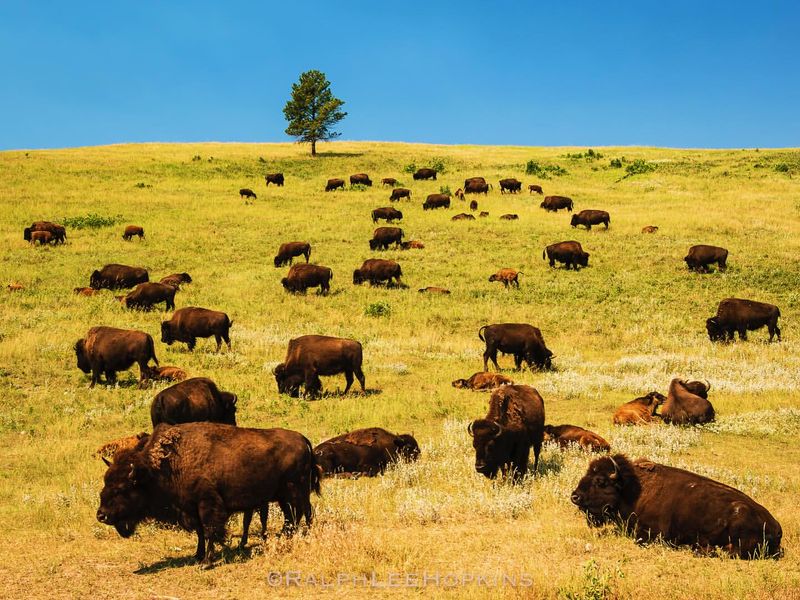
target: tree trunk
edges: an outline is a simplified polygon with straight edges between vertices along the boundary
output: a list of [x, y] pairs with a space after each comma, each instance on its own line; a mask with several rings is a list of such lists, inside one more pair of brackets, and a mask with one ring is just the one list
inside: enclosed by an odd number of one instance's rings
[[311, 154], [312, 156], [316, 156], [316, 140], [312, 140], [311, 143]]

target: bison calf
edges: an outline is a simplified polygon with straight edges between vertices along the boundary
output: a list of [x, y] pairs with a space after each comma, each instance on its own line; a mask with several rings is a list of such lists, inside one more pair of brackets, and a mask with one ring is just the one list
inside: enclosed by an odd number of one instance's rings
[[519, 289], [519, 283], [518, 276], [525, 273], [508, 268], [503, 268], [488, 278], [488, 282], [502, 282], [507, 289], [510, 285], [514, 285]]
[[251, 189], [247, 188], [243, 188], [238, 191], [240, 192], [239, 193], [241, 198], [248, 198], [257, 199], [257, 195]]
[[647, 424], [653, 421], [658, 408], [666, 399], [663, 395], [657, 392], [651, 392], [643, 397], [642, 396], [624, 404], [616, 410], [613, 416], [613, 423], [616, 425], [634, 425]]
[[547, 425], [544, 428], [544, 437], [545, 441], [552, 441], [558, 444], [562, 448], [567, 448], [578, 445], [583, 451], [600, 452], [608, 452], [610, 449], [610, 445], [607, 441], [597, 434], [580, 427], [572, 425], [561, 425], [557, 426]]
[[362, 474], [368, 476], [383, 474], [389, 464], [401, 460], [416, 461], [420, 454], [420, 448], [415, 438], [409, 434], [393, 434], [382, 428], [373, 427], [350, 432], [325, 441], [315, 447], [314, 451], [317, 461], [325, 475], [334, 475], [342, 473]]
[[140, 240], [144, 237], [144, 230], [141, 226], [131, 225], [126, 226], [122, 235], [122, 238], [127, 241], [130, 241], [134, 236], [138, 236]]
[[513, 379], [499, 373], [488, 372], [484, 371], [475, 373], [467, 379], [457, 379], [452, 382], [452, 386], [459, 389], [469, 389], [475, 391], [479, 391], [492, 390], [504, 385], [513, 385]]

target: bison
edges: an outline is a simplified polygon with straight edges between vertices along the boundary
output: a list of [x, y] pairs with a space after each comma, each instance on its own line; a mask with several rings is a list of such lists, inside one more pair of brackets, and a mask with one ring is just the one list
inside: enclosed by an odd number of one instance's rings
[[127, 308], [136, 308], [148, 310], [152, 309], [154, 305], [163, 302], [165, 303], [165, 310], [175, 310], [174, 298], [177, 291], [175, 286], [163, 283], [147, 282], [138, 285], [130, 292], [125, 296], [123, 302]]
[[275, 367], [274, 373], [279, 393], [286, 393], [293, 397], [298, 397], [300, 385], [305, 387], [306, 393], [313, 397], [318, 396], [322, 388], [319, 376], [330, 376], [344, 373], [346, 381], [345, 395], [352, 385], [354, 375], [358, 379], [362, 392], [365, 393], [365, 378], [362, 370], [363, 352], [361, 343], [350, 339], [316, 335], [307, 335], [290, 340], [284, 362]]
[[188, 273], [184, 272], [182, 273], [174, 273], [164, 277], [160, 280], [160, 284], [161, 283], [172, 286], [179, 289], [182, 284], [187, 283], [192, 283], [192, 278]]
[[373, 237], [369, 242], [370, 250], [384, 250], [388, 249], [389, 245], [393, 243], [398, 247], [399, 247], [405, 234], [402, 229], [397, 227], [379, 227], [373, 231]]
[[345, 180], [338, 178], [334, 178], [328, 180], [326, 184], [325, 191], [327, 192], [332, 191], [338, 189], [345, 189]]
[[243, 188], [238, 191], [240, 192], [239, 193], [241, 198], [248, 198], [257, 199], [257, 195], [251, 189], [247, 188]]
[[567, 270], [571, 267], [577, 271], [579, 266], [585, 267], [588, 266], [589, 253], [583, 251], [580, 243], [576, 241], [565, 241], [548, 246], [543, 250], [542, 257], [543, 261], [547, 257], [550, 267], [555, 267], [555, 262], [564, 263]]
[[520, 192], [522, 187], [522, 183], [514, 178], [507, 178], [499, 181], [500, 188], [501, 194], [507, 192], [512, 193], [516, 193]]
[[53, 236], [51, 232], [39, 230], [31, 232], [30, 239], [30, 244], [35, 246], [37, 242], [42, 246], [48, 244], [55, 241]]
[[703, 272], [710, 272], [709, 265], [716, 263], [720, 271], [725, 271], [727, 267], [728, 250], [721, 247], [706, 245], [695, 245], [690, 248], [687, 255], [684, 259], [690, 271]]
[[56, 243], [65, 243], [66, 238], [67, 236], [65, 227], [59, 224], [47, 221], [39, 221], [31, 224], [31, 226], [24, 229], [24, 239], [30, 242], [32, 233], [36, 231], [46, 231], [50, 233]]
[[613, 416], [613, 423], [616, 425], [637, 425], [651, 423], [653, 420], [658, 408], [666, 399], [662, 394], [654, 391], [626, 403], [617, 409]]
[[422, 206], [423, 210], [429, 210], [440, 208], [450, 208], [451, 201], [450, 197], [446, 194], [437, 193], [428, 195]]
[[461, 200], [465, 200], [465, 196], [464, 192], [462, 188], [458, 188], [455, 192], [454, 194], [457, 199]]
[[389, 177], [381, 179], [381, 184], [384, 185], [390, 185], [388, 186], [393, 187], [398, 184], [397, 179]]
[[470, 184], [474, 182], [484, 184], [488, 183], [484, 177], [478, 176], [479, 177], [474, 177], [468, 178], [464, 180], [464, 189], [466, 189]]
[[76, 295], [85, 296], [91, 296], [95, 295], [99, 293], [99, 291], [89, 287], [74, 287], [73, 291]]
[[402, 198], [406, 198], [411, 199], [411, 190], [404, 188], [396, 188], [392, 190], [389, 200], [393, 202], [398, 201]]
[[[147, 367], [143, 373], [144, 385], [148, 382], [163, 381], [167, 381], [178, 382], [186, 380], [188, 376], [185, 370], [178, 367], [172, 366], [159, 366], [157, 367]], [[140, 387], [144, 387], [142, 384]]]
[[670, 385], [668, 395], [662, 406], [660, 416], [665, 423], [680, 425], [691, 425], [712, 422], [715, 418], [715, 412], [713, 407], [707, 399], [707, 395], [709, 387], [701, 382], [688, 382], [678, 379], [673, 379]]
[[403, 212], [391, 207], [381, 207], [373, 210], [371, 214], [374, 223], [381, 219], [391, 222], [395, 220], [403, 220]]
[[464, 194], [476, 194], [483, 193], [484, 195], [488, 195], [489, 188], [489, 184], [485, 182], [478, 181], [472, 180], [474, 181], [469, 181], [468, 185], [465, 185], [464, 190]]
[[130, 241], [134, 236], [138, 236], [140, 240], [144, 237], [144, 230], [141, 226], [133, 225], [126, 226], [122, 235], [122, 238], [127, 241]]
[[420, 455], [420, 448], [412, 434], [393, 434], [383, 428], [373, 427], [353, 431], [333, 438], [323, 442], [314, 448], [316, 459], [325, 475], [334, 475], [342, 473], [362, 474], [370, 477], [384, 473], [389, 464], [401, 460], [416, 461]]
[[452, 294], [450, 290], [442, 287], [434, 286], [429, 286], [424, 288], [420, 288], [418, 291], [419, 293], [434, 294], [443, 295], [447, 295]]
[[502, 268], [488, 278], [488, 282], [502, 282], [507, 289], [510, 285], [514, 285], [519, 289], [519, 283], [518, 276], [524, 273], [508, 268]]
[[140, 433], [116, 439], [103, 445], [95, 451], [94, 456], [102, 459], [109, 465], [116, 460], [116, 455], [125, 451], [131, 450], [137, 446], [140, 440], [149, 437], [150, 434], [141, 431]]
[[713, 548], [720, 548], [730, 556], [740, 558], [779, 557], [782, 534], [781, 526], [765, 508], [740, 491], [695, 473], [641, 459], [631, 462], [623, 453], [594, 460], [572, 494], [571, 501], [586, 515], [589, 526], [599, 526], [608, 522], [624, 523], [636, 540], [647, 541], [661, 539], [672, 545], [687, 545], [704, 552], [711, 552]]
[[413, 180], [430, 180], [428, 179], [437, 180], [437, 174], [436, 170], [429, 168], [419, 168], [413, 175]]
[[178, 525], [197, 534], [198, 542], [195, 557], [205, 566], [212, 565], [214, 543], [224, 544], [227, 520], [234, 513], [245, 512], [245, 527], [241, 545], [246, 542], [247, 529], [254, 510], [263, 510], [268, 502], [277, 501], [285, 517], [284, 531], [291, 534], [298, 526], [302, 517], [310, 526], [313, 518], [310, 495], [320, 493], [320, 475], [310, 442], [298, 432], [282, 429], [259, 429], [241, 428], [219, 423], [198, 422], [175, 425], [160, 424], [133, 449], [118, 453], [106, 471], [96, 518], [99, 522], [114, 527], [123, 538], [131, 537], [140, 522], [149, 519]]
[[552, 441], [558, 444], [562, 448], [568, 448], [575, 445], [579, 446], [583, 451], [600, 452], [608, 452], [610, 449], [610, 444], [603, 438], [597, 434], [580, 427], [572, 425], [546, 425], [544, 428], [544, 437], [545, 441]]
[[274, 266], [277, 268], [290, 264], [291, 265], [294, 257], [304, 256], [307, 264], [309, 261], [311, 250], [311, 245], [307, 242], [295, 241], [281, 244], [277, 254], [274, 258]]
[[311, 287], [319, 287], [320, 294], [327, 294], [330, 290], [330, 282], [333, 277], [333, 272], [329, 267], [318, 265], [313, 265], [304, 263], [300, 263], [291, 267], [287, 276], [281, 279], [281, 283], [286, 291], [296, 293], [306, 293], [307, 289]]
[[482, 211], [479, 215], [479, 217], [484, 218], [489, 216], [489, 212], [487, 211]]
[[475, 219], [476, 218], [472, 215], [467, 213], [460, 213], [456, 215], [455, 215], [450, 219], [453, 221], [474, 221]]
[[372, 285], [376, 285], [385, 282], [389, 285], [393, 278], [398, 286], [401, 282], [402, 271], [400, 266], [396, 261], [380, 259], [368, 259], [363, 262], [361, 267], [353, 271], [353, 282], [355, 286], [367, 281]]
[[107, 384], [116, 383], [116, 373], [130, 368], [134, 363], [138, 364], [140, 371], [140, 380], [144, 379], [144, 374], [150, 360], [159, 365], [155, 352], [153, 338], [147, 333], [134, 330], [125, 330], [111, 327], [99, 326], [90, 329], [85, 337], [77, 341], [74, 346], [78, 368], [85, 373], [92, 375], [90, 387], [94, 387], [99, 382], [101, 374], [105, 374]]
[[270, 183], [274, 183], [275, 185], [280, 187], [284, 186], [284, 177], [283, 173], [274, 173], [270, 174], [266, 174], [265, 177], [266, 186], [268, 187]]
[[735, 332], [739, 333], [740, 340], [745, 341], [747, 337], [747, 331], [754, 331], [762, 327], [767, 326], [769, 334], [769, 341], [772, 342], [775, 335], [781, 341], [781, 332], [778, 326], [778, 319], [781, 315], [780, 310], [774, 305], [745, 299], [727, 298], [720, 302], [715, 316], [706, 320], [706, 327], [709, 338], [712, 342], [729, 340], [733, 341]]
[[561, 209], [567, 209], [568, 212], [572, 212], [573, 208], [573, 202], [571, 198], [562, 196], [552, 195], [554, 196], [546, 196], [539, 206], [549, 212], [556, 212]]
[[351, 175], [349, 179], [351, 185], [359, 185], [372, 186], [372, 182], [369, 177], [366, 173], [362, 173], [356, 174]]
[[492, 390], [504, 385], [513, 385], [513, 379], [499, 373], [488, 372], [484, 371], [475, 373], [467, 379], [457, 379], [452, 382], [452, 386], [459, 389], [469, 389], [475, 391], [479, 391]]
[[644, 234], [652, 234], [657, 232], [659, 228], [658, 226], [649, 225], [642, 228], [641, 232]]
[[543, 190], [541, 186], [541, 185], [534, 184], [530, 184], [528, 187], [529, 190], [529, 194], [536, 193], [540, 194], [541, 195], [543, 194]]
[[90, 277], [90, 286], [94, 289], [114, 289], [131, 288], [140, 283], [144, 283], [149, 281], [149, 276], [148, 272], [145, 268], [128, 266], [119, 264], [108, 264], [100, 270], [95, 270]]
[[210, 379], [203, 377], [198, 377], [185, 380], [163, 390], [156, 395], [151, 404], [150, 414], [153, 427], [161, 423], [172, 425], [183, 423], [203, 421], [236, 425], [236, 410], [237, 398], [235, 394], [219, 390], [218, 386]]
[[418, 240], [411, 240], [400, 243], [400, 250], [419, 249], [425, 249], [425, 244]]
[[474, 212], [475, 211], [478, 209], [478, 202], [475, 200], [471, 200], [470, 204], [469, 205], [470, 210]]
[[570, 223], [572, 227], [576, 227], [579, 225], [583, 225], [587, 230], [591, 230], [592, 225], [604, 224], [606, 229], [608, 229], [610, 222], [610, 217], [608, 212], [600, 210], [582, 210], [582, 211], [572, 216]]
[[485, 418], [473, 421], [468, 427], [468, 431], [472, 438], [476, 456], [475, 465], [476, 471], [488, 478], [494, 479], [500, 471], [516, 480], [520, 480], [526, 475], [530, 450], [533, 446], [534, 456], [533, 474], [537, 472], [539, 456], [543, 440], [545, 415], [544, 402], [536, 389], [523, 385], [508, 385], [496, 389], [491, 395], [488, 412]]
[[504, 214], [499, 217], [502, 220], [518, 220], [519, 218], [518, 214], [512, 213], [507, 213], [509, 214]]
[[488, 371], [488, 360], [491, 359], [497, 371], [500, 370], [497, 360], [497, 351], [514, 355], [515, 369], [520, 370], [524, 360], [530, 368], [551, 369], [553, 353], [546, 347], [540, 330], [532, 325], [519, 323], [504, 323], [500, 324], [486, 325], [480, 328], [478, 333], [479, 339], [485, 343], [486, 347], [483, 355], [484, 371]]
[[170, 320], [161, 322], [161, 342], [171, 345], [175, 342], [181, 342], [186, 343], [190, 351], [194, 350], [196, 343], [196, 338], [206, 338], [214, 336], [217, 346], [216, 351], [220, 350], [222, 340], [226, 341], [229, 351], [231, 347], [229, 330], [233, 323], [224, 312], [195, 307], [187, 307], [175, 311]]

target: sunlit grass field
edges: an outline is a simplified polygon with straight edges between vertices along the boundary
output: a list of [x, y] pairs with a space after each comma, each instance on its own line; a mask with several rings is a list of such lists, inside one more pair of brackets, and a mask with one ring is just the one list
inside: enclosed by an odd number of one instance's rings
[[[601, 159], [565, 158], [586, 148], [478, 147], [343, 142], [321, 145], [316, 160], [293, 144], [141, 144], [67, 150], [0, 152], [0, 433], [0, 568], [6, 597], [361, 597], [379, 590], [353, 577], [385, 582], [392, 573], [441, 575], [413, 591], [442, 597], [800, 598], [800, 446], [800, 326], [800, 152], [784, 150], [681, 150], [646, 148], [599, 148]], [[238, 422], [245, 427], [292, 427], [316, 443], [354, 428], [376, 426], [416, 435], [424, 451], [418, 464], [400, 466], [378, 479], [326, 480], [313, 529], [293, 540], [252, 538], [249, 556], [229, 551], [215, 570], [201, 571], [192, 563], [195, 535], [146, 525], [129, 541], [94, 520], [105, 466], [92, 453], [108, 440], [150, 429], [149, 404], [156, 391], [136, 388], [137, 370], [121, 374], [119, 387], [88, 389], [89, 378], [76, 368], [72, 344], [96, 324], [140, 329], [154, 335], [159, 361], [211, 379], [239, 396]], [[784, 559], [748, 562], [702, 557], [656, 544], [644, 548], [610, 528], [591, 531], [568, 498], [591, 457], [546, 446], [539, 475], [516, 487], [476, 475], [466, 423], [485, 414], [489, 395], [453, 389], [449, 382], [482, 369], [479, 327], [492, 322], [526, 322], [538, 326], [554, 355], [555, 372], [509, 373], [519, 382], [535, 386], [544, 397], [548, 423], [583, 425], [605, 436], [616, 450], [695, 470], [741, 489], [766, 506], [784, 526]], [[159, 323], [167, 313], [127, 311], [108, 292], [89, 298], [72, 295], [96, 268], [115, 262], [149, 268], [151, 280], [187, 270], [195, 281], [176, 294], [176, 304], [224, 310], [233, 319], [232, 350], [215, 353], [213, 340], [200, 340], [194, 352], [160, 343]], [[316, 402], [279, 396], [272, 373], [292, 337], [312, 333], [351, 337], [363, 342], [368, 394], [339, 395], [345, 378], [322, 378], [329, 395]], [[613, 428], [610, 418], [615, 406], [651, 390], [665, 391], [673, 376], [708, 379], [719, 421], [705, 428]], [[703, 325], [720, 300], [731, 295], [778, 304], [784, 341], [768, 345], [766, 330], [753, 332], [748, 343], [710, 345]], [[331, 295], [287, 296], [279, 282], [288, 269], [272, 267], [278, 244], [295, 239], [312, 243], [311, 261], [334, 269]], [[423, 250], [370, 252], [371, 209], [391, 204], [382, 177], [395, 177], [414, 194], [398, 204], [406, 237], [424, 242]], [[451, 210], [422, 211], [425, 195], [483, 175], [495, 188], [477, 201], [491, 216], [471, 222], [451, 222], [450, 217], [469, 208], [454, 198]], [[531, 182], [574, 200], [576, 209], [604, 209], [611, 213], [611, 228], [571, 229], [568, 212], [546, 213], [526, 188]], [[34, 248], [23, 240], [22, 229], [35, 220], [63, 221], [92, 214], [113, 220], [113, 226], [69, 228], [65, 246]], [[353, 286], [351, 273], [368, 257], [399, 260], [408, 288]], [[589, 267], [578, 272], [550, 268], [541, 256], [545, 245], [575, 239], [591, 254]], [[682, 259], [697, 242], [729, 248], [728, 272], [700, 275], [688, 272]], [[374, 187], [323, 193], [327, 178], [369, 172]], [[501, 266], [521, 270], [521, 288], [507, 290], [487, 278]], [[446, 168], [437, 181], [413, 181], [405, 165], [428, 166], [437, 160]], [[529, 160], [567, 170], [546, 180], [524, 173]], [[497, 180], [507, 176], [523, 180], [523, 194], [501, 196]], [[299, 571], [307, 586], [277, 586], [273, 572]], [[146, 238], [125, 243], [120, 236], [127, 223], [144, 226]], [[264, 187], [264, 173], [284, 171], [286, 187]], [[625, 178], [634, 159], [644, 159], [656, 169]], [[424, 286], [446, 286], [451, 296], [428, 296], [416, 291]], [[246, 205], [237, 191], [252, 187], [259, 199]], [[234, 546], [242, 529], [238, 518], [229, 527]], [[469, 574], [489, 579], [455, 586]], [[644, 225], [658, 225], [657, 234], [641, 234]], [[11, 293], [4, 287], [14, 281], [26, 289]], [[610, 168], [610, 159], [624, 157], [623, 168]], [[269, 527], [273, 535], [282, 525], [276, 514]], [[342, 585], [321, 586], [342, 573]], [[513, 367], [512, 357], [500, 357], [501, 367]], [[519, 221], [498, 220], [511, 211]]]

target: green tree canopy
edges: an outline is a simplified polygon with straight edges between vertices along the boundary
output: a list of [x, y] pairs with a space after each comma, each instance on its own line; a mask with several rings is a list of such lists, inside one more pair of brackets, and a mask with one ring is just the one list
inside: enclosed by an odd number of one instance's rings
[[292, 85], [291, 97], [287, 102], [283, 110], [285, 117], [290, 124], [285, 131], [288, 135], [298, 138], [298, 142], [304, 142], [311, 143], [311, 155], [316, 156], [316, 142], [322, 140], [330, 140], [342, 135], [338, 132], [333, 131], [333, 127], [348, 114], [340, 109], [344, 105], [344, 101], [334, 97], [330, 89], [330, 83], [323, 72], [316, 70], [311, 70], [301, 74], [298, 82]]

